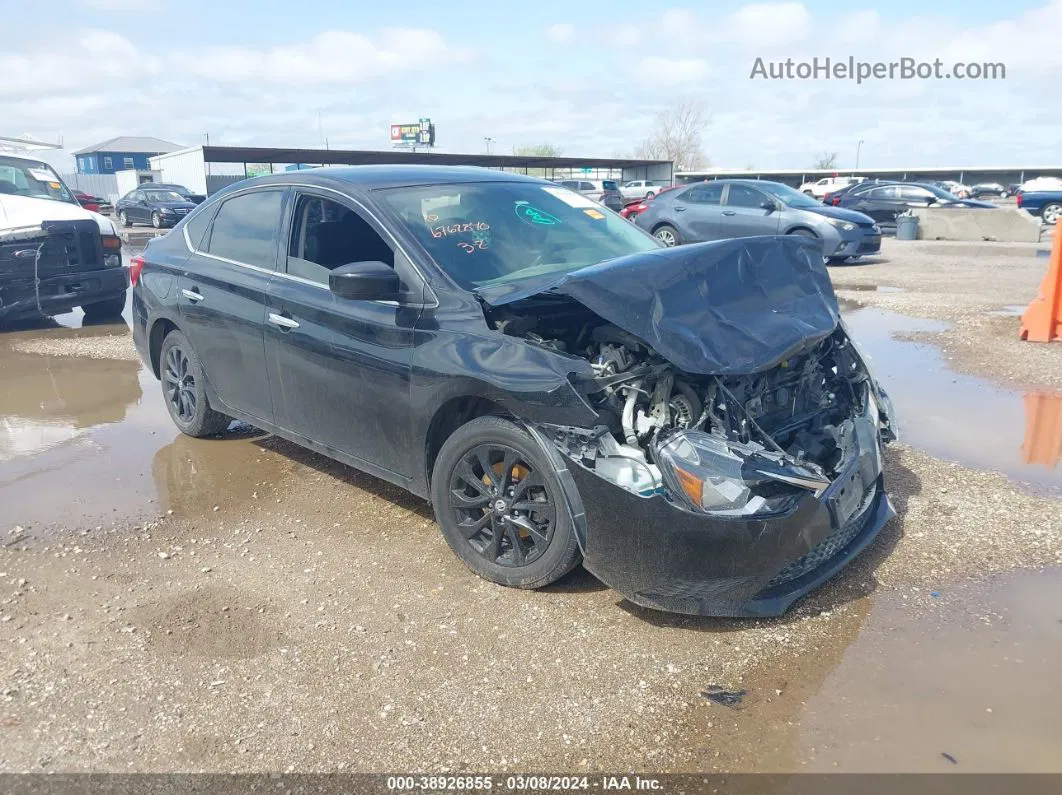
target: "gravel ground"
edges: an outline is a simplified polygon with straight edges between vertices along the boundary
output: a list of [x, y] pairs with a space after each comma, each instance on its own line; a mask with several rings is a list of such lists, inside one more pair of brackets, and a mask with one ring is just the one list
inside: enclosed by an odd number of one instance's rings
[[[948, 321], [949, 331], [916, 335], [939, 345], [959, 369], [1011, 385], [1062, 388], [1062, 344], [1036, 344], [1019, 340], [1020, 314], [1037, 294], [1047, 269], [1047, 259], [1037, 256], [1037, 250], [1049, 249], [1052, 244], [959, 243], [884, 239], [882, 256], [830, 269], [839, 297], [906, 315]], [[874, 290], [879, 286], [899, 288], [901, 292]]]
[[85, 337], [76, 336], [22, 339], [14, 341], [10, 346], [16, 351], [40, 355], [130, 361], [138, 361], [139, 357], [135, 349], [130, 335]]
[[[234, 476], [254, 480], [253, 498], [105, 530], [72, 514], [65, 534], [33, 537], [34, 528], [0, 527], [0, 771], [397, 771], [668, 771], [798, 769], [802, 761], [783, 752], [798, 740], [802, 704], [821, 688], [860, 634], [874, 603], [888, 600], [911, 621], [951, 620], [931, 593], [1014, 571], [1062, 566], [1062, 501], [1017, 490], [1005, 477], [938, 460], [908, 445], [892, 445], [886, 456], [888, 484], [899, 515], [857, 562], [781, 619], [766, 621], [699, 619], [637, 609], [581, 570], [537, 593], [504, 589], [477, 579], [449, 552], [425, 504], [396, 488], [283, 442], [266, 439], [260, 457], [280, 474], [268, 483], [253, 472]], [[1016, 342], [1016, 320], [986, 314], [1008, 304], [1028, 303], [1046, 264], [1001, 245], [981, 259], [970, 254], [976, 247], [888, 241], [881, 262], [830, 269], [843, 297], [955, 325], [935, 340], [955, 350], [955, 365], [998, 380], [1056, 385], [1062, 348]], [[128, 337], [83, 339], [47, 334], [40, 354], [123, 357]], [[710, 704], [701, 694], [712, 685], [750, 691], [745, 712]], [[878, 621], [875, 636], [887, 654], [890, 623]], [[897, 294], [850, 288], [880, 284], [905, 289]], [[958, 664], [968, 649], [956, 642], [952, 657]], [[1015, 341], [995, 331], [1011, 325]]]

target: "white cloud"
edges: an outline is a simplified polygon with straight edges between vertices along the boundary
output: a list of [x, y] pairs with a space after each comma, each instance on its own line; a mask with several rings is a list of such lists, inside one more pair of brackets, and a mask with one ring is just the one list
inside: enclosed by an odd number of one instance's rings
[[550, 26], [546, 31], [546, 36], [549, 41], [556, 44], [562, 44], [567, 43], [573, 40], [577, 31], [573, 25], [566, 23], [558, 23]]
[[452, 47], [434, 29], [394, 28], [384, 30], [375, 38], [348, 31], [336, 30], [320, 33], [307, 42], [262, 49], [238, 47], [216, 48], [203, 52], [182, 54], [173, 59], [181, 73], [216, 80], [296, 85], [331, 83], [354, 83], [389, 75], [439, 68], [448, 64], [468, 60], [471, 56], [470, 51]]
[[59, 46], [50, 46], [46, 52], [0, 53], [0, 98], [12, 99], [23, 98], [42, 100], [55, 94], [72, 93], [120, 79], [134, 69], [141, 75], [151, 75], [155, 69], [155, 58], [139, 58], [135, 45], [124, 37], [107, 31], [90, 30]]
[[858, 44], [875, 40], [880, 34], [881, 18], [877, 10], [865, 9], [851, 12], [843, 16], [837, 21], [833, 34], [830, 39], [831, 44]]
[[660, 56], [648, 56], [641, 60], [635, 73], [640, 81], [646, 85], [662, 87], [685, 85], [702, 81], [708, 77], [712, 70], [705, 60], [697, 58], [671, 58]]
[[609, 42], [614, 46], [619, 47], [632, 47], [640, 43], [643, 37], [641, 30], [637, 25], [626, 23], [613, 28], [608, 37]]
[[798, 2], [770, 3], [752, 4], [741, 7], [729, 17], [724, 27], [726, 38], [732, 41], [759, 46], [769, 46], [800, 41], [807, 36], [811, 28], [811, 15], [802, 3]]

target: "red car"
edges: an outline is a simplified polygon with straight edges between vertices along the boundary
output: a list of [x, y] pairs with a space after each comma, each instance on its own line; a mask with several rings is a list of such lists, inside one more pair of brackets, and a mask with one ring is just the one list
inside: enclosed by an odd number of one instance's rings
[[102, 212], [110, 210], [110, 203], [103, 199], [78, 190], [73, 190], [72, 194], [81, 207], [91, 212]]
[[[622, 217], [634, 222], [636, 216], [648, 208], [648, 203], [652, 201], [655, 196], [649, 196], [644, 198], [632, 200], [626, 203], [619, 213]], [[656, 196], [668, 191], [683, 186], [679, 184], [660, 188]]]

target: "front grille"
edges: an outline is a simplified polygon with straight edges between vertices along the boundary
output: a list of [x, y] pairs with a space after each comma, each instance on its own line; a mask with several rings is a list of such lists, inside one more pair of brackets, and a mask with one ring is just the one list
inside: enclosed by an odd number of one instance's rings
[[877, 484], [867, 490], [862, 504], [850, 520], [835, 530], [803, 556], [786, 567], [767, 584], [768, 588], [794, 580], [819, 567], [847, 547], [861, 533], [869, 519], [872, 505], [877, 494]]
[[18, 241], [5, 242], [0, 248], [0, 261], [4, 275], [19, 278], [33, 278], [35, 273], [42, 278], [103, 268], [103, 254], [99, 228], [95, 221], [46, 222], [42, 224], [43, 231]]

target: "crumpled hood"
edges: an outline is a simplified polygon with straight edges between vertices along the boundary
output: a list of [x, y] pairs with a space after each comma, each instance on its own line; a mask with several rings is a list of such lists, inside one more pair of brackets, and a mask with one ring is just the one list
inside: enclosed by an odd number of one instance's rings
[[89, 219], [95, 220], [99, 227], [101, 234], [117, 235], [117, 231], [111, 221], [101, 215], [86, 210], [79, 205], [56, 200], [36, 198], [6, 194], [0, 194], [0, 230], [39, 226], [44, 221], [84, 220]]
[[797, 236], [764, 236], [709, 242], [635, 254], [543, 279], [476, 289], [476, 294], [488, 304], [499, 306], [548, 291], [570, 296], [613, 324], [641, 338], [676, 367], [694, 374], [746, 374], [769, 369], [825, 338], [836, 328], [841, 315], [824, 261], [820, 241]]

